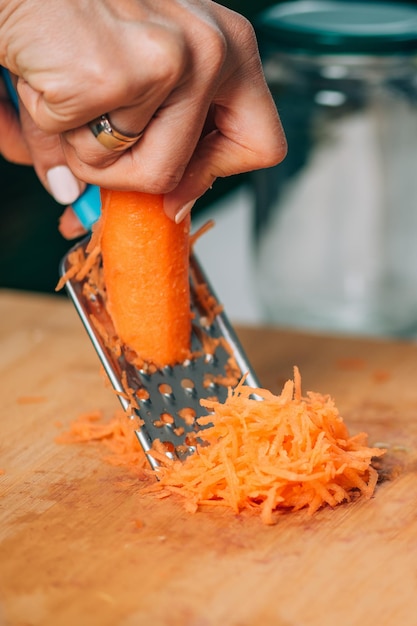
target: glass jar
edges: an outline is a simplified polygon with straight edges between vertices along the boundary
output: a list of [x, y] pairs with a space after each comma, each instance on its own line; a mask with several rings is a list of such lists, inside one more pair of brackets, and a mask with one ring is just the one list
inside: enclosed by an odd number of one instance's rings
[[256, 282], [264, 322], [296, 327], [355, 334], [409, 336], [417, 331], [417, 7], [398, 3], [299, 0], [280, 4], [261, 14], [257, 29], [266, 77], [281, 116], [288, 142], [288, 155], [281, 165], [253, 174], [256, 203], [255, 218], [255, 244]]

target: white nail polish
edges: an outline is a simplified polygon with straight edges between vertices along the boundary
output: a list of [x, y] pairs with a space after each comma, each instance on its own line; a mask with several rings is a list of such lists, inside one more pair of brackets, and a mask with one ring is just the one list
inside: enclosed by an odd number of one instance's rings
[[196, 201], [197, 200], [192, 200], [184, 205], [175, 215], [175, 222], [178, 224], [189, 214], [194, 205]]
[[50, 192], [57, 202], [64, 205], [70, 204], [78, 198], [82, 190], [82, 182], [81, 184], [66, 165], [60, 165], [52, 168], [47, 172], [46, 176]]

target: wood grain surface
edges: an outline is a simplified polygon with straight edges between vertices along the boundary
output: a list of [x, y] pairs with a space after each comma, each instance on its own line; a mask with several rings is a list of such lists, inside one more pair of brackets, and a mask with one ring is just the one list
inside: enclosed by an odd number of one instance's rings
[[191, 516], [173, 498], [158, 502], [139, 493], [142, 484], [122, 469], [105, 464], [94, 445], [58, 445], [54, 440], [81, 412], [99, 408], [110, 416], [119, 403], [106, 386], [94, 351], [71, 304], [62, 298], [3, 290], [0, 294], [0, 378], [1, 382], [0, 461], [0, 620], [1, 626], [166, 626], [344, 626], [373, 624], [395, 626], [417, 625], [417, 348], [415, 344], [302, 334], [273, 329], [240, 328], [237, 332], [263, 384], [276, 392], [292, 374], [293, 365], [300, 366], [304, 388], [332, 394], [352, 434], [366, 429], [372, 443], [383, 442], [389, 447], [375, 498], [320, 511], [311, 518], [305, 512], [281, 515], [274, 527], [266, 527], [250, 513], [237, 516], [226, 510], [203, 510]]

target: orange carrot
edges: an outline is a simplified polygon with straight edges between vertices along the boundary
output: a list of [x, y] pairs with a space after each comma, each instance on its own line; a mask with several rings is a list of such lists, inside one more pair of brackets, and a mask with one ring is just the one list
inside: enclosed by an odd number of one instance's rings
[[107, 292], [107, 309], [112, 319], [117, 335], [123, 343], [137, 354], [139, 360], [153, 363], [157, 368], [182, 362], [190, 354], [191, 323], [189, 281], [189, 233], [190, 225], [189, 218], [177, 225], [164, 214], [162, 196], [133, 192], [112, 191], [102, 189], [102, 202], [101, 246], [104, 280]]

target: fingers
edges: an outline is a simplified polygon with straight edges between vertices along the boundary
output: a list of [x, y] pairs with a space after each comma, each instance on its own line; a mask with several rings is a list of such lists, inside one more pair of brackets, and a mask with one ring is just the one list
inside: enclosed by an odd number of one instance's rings
[[[67, 9], [76, 13], [70, 17], [81, 32], [77, 33], [82, 54], [72, 54], [68, 59], [66, 49], [57, 47], [56, 59], [46, 60], [42, 57], [38, 62], [42, 69], [19, 78], [17, 85], [18, 92], [26, 108], [38, 127], [50, 134], [59, 134], [79, 128], [103, 114], [112, 113], [114, 123], [127, 133], [135, 133], [141, 130], [180, 80], [188, 60], [181, 33], [172, 25], [166, 25], [160, 16], [146, 15], [142, 21], [141, 3], [134, 3], [139, 13], [139, 19], [132, 19], [131, 23], [119, 15], [112, 15], [112, 3], [88, 3], [82, 8], [64, 1]], [[123, 126], [119, 124], [118, 110], [122, 110]], [[63, 39], [68, 38], [68, 31], [63, 27]], [[87, 25], [95, 24], [84, 32]]]
[[218, 177], [224, 177], [257, 169], [271, 167], [281, 162], [286, 157], [287, 147], [285, 135], [275, 104], [265, 81], [252, 27], [248, 22], [239, 16], [240, 26], [238, 30], [239, 35], [229, 41], [230, 57], [234, 59], [234, 63], [228, 72], [224, 73], [223, 81], [214, 97], [210, 113], [212, 117], [211, 126], [214, 130], [201, 138], [178, 186], [165, 196], [165, 211], [173, 219], [180, 222], [191, 209], [196, 200], [207, 191]]
[[[100, 115], [105, 114], [116, 131], [127, 136], [135, 136], [141, 134], [149, 125], [153, 118], [158, 117], [158, 113], [173, 89], [178, 79], [179, 68], [182, 68], [183, 59], [175, 63], [175, 67], [171, 67], [172, 60], [157, 72], [150, 76], [145, 73], [141, 73], [139, 84], [136, 76], [129, 88], [135, 95], [134, 99], [130, 94], [125, 102], [121, 96], [124, 106], [119, 108], [110, 108], [111, 104], [105, 109], [100, 111]], [[62, 134], [62, 145], [69, 162], [76, 172], [82, 173], [88, 182], [96, 184], [101, 183], [103, 170], [116, 163], [119, 158], [120, 154], [105, 147], [95, 137], [88, 124], [67, 131]], [[119, 184], [124, 184], [128, 177], [128, 172], [119, 179]], [[123, 165], [119, 164], [117, 171], [122, 171], [127, 162], [125, 158]], [[110, 174], [110, 185], [113, 175], [118, 176], [115, 169]], [[132, 104], [128, 105], [132, 99]]]
[[[116, 155], [100, 147], [86, 128], [78, 130], [79, 145], [74, 140], [64, 147], [68, 161], [74, 172], [84, 175], [88, 182], [118, 189], [139, 189], [146, 192], [165, 194], [165, 210], [171, 218], [179, 220], [189, 211], [193, 204], [213, 183], [216, 178], [276, 165], [285, 157], [287, 148], [285, 137], [275, 105], [264, 78], [253, 29], [245, 19], [231, 12], [222, 15], [233, 22], [223, 26], [223, 33], [229, 34], [224, 40], [211, 30], [204, 47], [212, 46], [211, 65], [200, 56], [200, 51], [190, 47], [194, 71], [183, 84], [170, 94], [146, 125], [144, 135], [134, 147], [123, 154]], [[127, 129], [123, 111], [111, 112], [111, 118], [120, 128]]]
[[59, 136], [46, 134], [36, 126], [23, 105], [20, 105], [20, 118], [21, 126], [34, 168], [41, 182], [58, 203], [65, 205], [74, 202], [85, 189], [85, 183], [76, 178], [66, 163]]
[[[225, 54], [223, 33], [211, 16], [211, 1], [159, 3], [145, 0], [138, 2], [74, 3], [59, 0], [59, 5], [65, 8], [65, 22], [73, 23], [82, 55], [72, 52], [70, 62], [66, 57], [66, 32], [61, 19], [56, 25], [61, 37], [56, 34], [55, 41], [63, 40], [61, 46], [55, 45], [54, 54], [48, 54], [48, 37], [37, 35], [47, 53], [28, 59], [26, 50], [21, 51], [28, 69], [18, 82], [18, 92], [36, 125], [47, 134], [62, 134], [62, 147], [70, 167], [78, 178], [97, 185], [156, 192], [172, 189], [180, 180], [199, 138], [207, 111], [219, 77]], [[136, 134], [146, 128], [145, 135], [139, 144], [125, 154], [116, 155], [99, 144], [87, 126], [88, 122], [102, 114], [108, 114], [114, 127], [126, 134]], [[40, 28], [46, 28], [47, 21], [43, 12]], [[48, 17], [53, 21], [57, 13], [55, 9]], [[94, 11], [86, 20], [84, 12]], [[94, 28], [85, 29], [86, 24], [94, 24]], [[44, 8], [48, 14], [51, 3]]]
[[[0, 153], [9, 161], [24, 165], [33, 165], [42, 183], [55, 199], [62, 204], [68, 204], [76, 200], [85, 188], [85, 184], [77, 180], [66, 164], [58, 136], [47, 136], [35, 126], [22, 103], [18, 102], [19, 114], [10, 100], [4, 85], [0, 81]], [[75, 224], [69, 229], [64, 228], [71, 236], [77, 236]]]
[[[61, 146], [66, 159], [75, 172], [84, 177], [89, 183], [102, 184], [104, 171], [117, 162], [122, 153], [134, 148], [135, 142], [122, 144], [103, 132], [103, 140], [97, 137], [97, 122], [95, 119], [92, 124], [93, 128], [88, 125], [61, 134]], [[120, 111], [114, 111], [104, 116], [117, 136], [119, 134], [129, 137], [135, 135], [141, 137], [142, 133], [139, 129], [132, 131], [133, 125], [123, 118], [122, 122], [116, 124], [113, 120], [120, 119]], [[140, 122], [135, 124], [138, 128]], [[112, 149], [114, 144], [117, 149]]]
[[[211, 188], [216, 179], [275, 165], [282, 161], [286, 154], [286, 144], [283, 132], [277, 131], [283, 139], [265, 150], [261, 150], [264, 144], [260, 141], [256, 146], [254, 142], [250, 143], [244, 138], [247, 143], [239, 143], [216, 130], [206, 137], [199, 144], [180, 182], [174, 190], [166, 194], [164, 198], [164, 208], [167, 215], [178, 223], [183, 220], [190, 211], [198, 198]], [[260, 140], [260, 133], [256, 138]]]
[[226, 106], [215, 106], [215, 121], [216, 129], [201, 139], [193, 155], [181, 180], [175, 189], [165, 195], [164, 206], [166, 213], [177, 222], [184, 218], [199, 197], [203, 195], [213, 184], [216, 178], [229, 176], [257, 169], [271, 167], [281, 162], [286, 156], [287, 146], [284, 132], [274, 105], [268, 91], [264, 90], [263, 95], [258, 91], [252, 97], [248, 89], [244, 94], [236, 93]]
[[[23, 110], [20, 108], [24, 122], [22, 127], [20, 119], [3, 86], [0, 81], [0, 152], [8, 161], [23, 165], [29, 165], [36, 164], [36, 168], [45, 185], [56, 199], [64, 204], [71, 202], [78, 197], [84, 186], [78, 183], [68, 167], [61, 165], [50, 165], [56, 157], [58, 162], [61, 155], [59, 149], [50, 151], [52, 144], [59, 145], [59, 138], [50, 139], [46, 142], [44, 137], [40, 138], [38, 134], [38, 129], [34, 128], [32, 123]], [[81, 235], [86, 232], [71, 207], [67, 207], [60, 219], [59, 230], [65, 238], [72, 239]], [[44, 150], [48, 158], [43, 158]]]
[[32, 158], [28, 147], [24, 139], [18, 116], [15, 111], [13, 106], [8, 97], [5, 89], [0, 80], [0, 152], [8, 161], [24, 165], [28, 165], [32, 163]]
[[152, 72], [141, 85], [134, 105], [106, 111], [115, 128], [124, 133], [145, 131], [143, 136], [130, 150], [117, 154], [99, 145], [87, 125], [64, 133], [63, 147], [68, 163], [75, 174], [92, 184], [119, 189], [137, 189], [152, 193], [165, 193], [173, 189], [180, 181], [200, 138], [212, 98], [216, 92], [227, 52], [224, 37], [217, 24], [184, 10], [184, 19], [194, 20], [195, 27], [185, 34], [180, 56], [176, 53], [167, 66], [166, 53], [179, 48], [178, 44], [166, 48], [156, 77], [153, 70], [159, 64], [152, 62]]
[[[184, 110], [191, 98], [186, 96], [177, 104], [167, 103], [146, 126], [143, 136], [129, 149], [122, 153], [109, 150], [100, 145], [87, 126], [77, 131], [78, 149], [65, 138], [63, 147], [68, 164], [75, 173], [84, 177], [89, 183], [115, 189], [136, 190], [152, 193], [165, 193], [175, 188], [180, 181], [200, 138], [208, 104], [206, 102], [196, 107], [194, 102], [190, 102], [188, 116], [184, 116]], [[115, 118], [111, 113], [111, 119]], [[117, 128], [121, 128], [121, 122]]]
[[[85, 3], [56, 0], [63, 11], [57, 11], [53, 2], [47, 2], [37, 31], [36, 46], [23, 46], [18, 55], [24, 69], [18, 82], [18, 91], [25, 105], [21, 120], [30, 156], [41, 180], [59, 202], [70, 204], [84, 187], [80, 180], [104, 187], [166, 194], [166, 213], [178, 220], [218, 177], [274, 165], [284, 158], [286, 151], [285, 138], [274, 103], [265, 83], [253, 32], [247, 20], [222, 6], [205, 0], [173, 0], [169, 3], [144, 0], [139, 2], [97, 1]], [[107, 114], [114, 128], [127, 135], [145, 132], [138, 142], [123, 152], [116, 152], [100, 144], [87, 124], [102, 114]], [[79, 229], [70, 210], [64, 213], [60, 228], [66, 235]], [[77, 33], [79, 54], [73, 53], [73, 37], [68, 39], [68, 31]], [[49, 21], [54, 24], [55, 43], [50, 44], [47, 34]]]
[[70, 240], [75, 238], [81, 236], [87, 232], [83, 226], [74, 212], [71, 206], [67, 206], [61, 215], [59, 221], [58, 229], [63, 237]]

